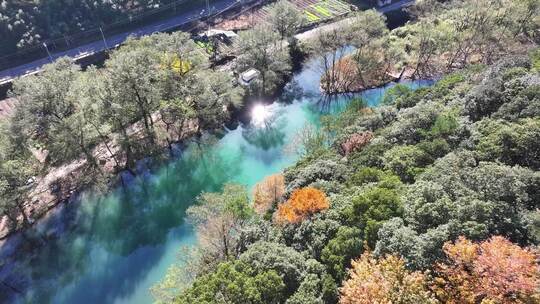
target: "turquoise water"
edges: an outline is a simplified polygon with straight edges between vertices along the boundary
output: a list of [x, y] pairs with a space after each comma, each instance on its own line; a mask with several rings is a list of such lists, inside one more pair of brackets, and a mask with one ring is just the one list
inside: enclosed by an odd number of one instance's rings
[[[280, 171], [294, 163], [298, 156], [287, 152], [285, 148], [297, 132], [307, 124], [316, 124], [321, 113], [338, 112], [353, 96], [342, 96], [330, 102], [321, 101], [318, 91], [319, 67], [312, 61], [307, 63], [302, 71], [296, 74], [286, 88], [280, 100], [260, 108], [264, 110], [264, 118], [256, 124], [242, 124], [233, 130], [225, 130], [224, 135], [213, 145], [186, 144], [178, 158], [156, 170], [149, 170], [135, 178], [125, 175], [126, 184], [105, 195], [84, 194], [76, 201], [56, 210], [25, 237], [14, 236], [0, 248], [0, 302], [59, 303], [147, 303], [153, 301], [148, 289], [164, 276], [167, 269], [175, 260], [181, 246], [195, 244], [194, 231], [184, 222], [185, 212], [196, 196], [204, 191], [218, 191], [224, 183], [233, 182], [244, 184], [249, 188], [266, 176]], [[361, 94], [372, 106], [377, 105], [386, 88], [367, 90]], [[414, 87], [427, 84], [420, 82], [409, 84]]]

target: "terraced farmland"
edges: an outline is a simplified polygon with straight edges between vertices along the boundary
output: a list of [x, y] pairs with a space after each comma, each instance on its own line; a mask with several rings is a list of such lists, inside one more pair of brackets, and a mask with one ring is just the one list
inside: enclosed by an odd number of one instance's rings
[[[309, 25], [332, 19], [334, 18], [351, 12], [351, 5], [340, 0], [295, 0], [290, 2], [294, 4], [300, 12], [304, 14]], [[256, 24], [267, 20], [268, 14], [269, 6], [264, 6], [259, 8], [248, 11], [240, 15], [233, 19], [224, 21], [218, 25], [218, 28], [233, 30], [246, 29]]]
[[309, 23], [316, 23], [349, 13], [351, 10], [350, 5], [341, 1], [337, 0], [302, 0], [300, 1], [294, 1], [294, 3], [305, 15]]
[[[307, 19], [309, 23], [316, 23], [349, 13], [351, 9], [350, 5], [346, 3], [339, 0], [300, 0], [298, 1], [291, 1], [298, 9], [298, 10], [303, 12]], [[266, 11], [269, 7], [266, 7], [261, 10], [261, 17], [267, 15]]]

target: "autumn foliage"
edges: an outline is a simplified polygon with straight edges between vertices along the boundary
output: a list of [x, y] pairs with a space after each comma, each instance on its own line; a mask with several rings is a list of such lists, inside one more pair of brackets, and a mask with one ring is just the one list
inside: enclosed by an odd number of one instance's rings
[[342, 155], [346, 156], [353, 152], [360, 150], [368, 144], [373, 138], [373, 133], [369, 131], [365, 131], [367, 132], [356, 133], [352, 135], [343, 142], [340, 146], [342, 154]]
[[390, 255], [378, 259], [369, 252], [364, 253], [359, 259], [352, 261], [349, 277], [340, 289], [340, 304], [397, 303], [433, 303], [462, 304], [481, 304], [540, 303], [540, 295], [538, 289], [540, 285], [540, 269], [537, 262], [538, 254], [531, 250], [519, 247], [503, 237], [497, 236], [480, 243], [474, 243], [462, 237], [454, 243], [448, 241], [443, 247], [447, 260], [436, 265], [434, 274], [411, 271], [406, 268], [403, 259]]
[[257, 184], [255, 186], [253, 190], [254, 204], [254, 208], [257, 213], [262, 215], [266, 213], [273, 205], [278, 203], [284, 195], [285, 189], [284, 178], [282, 174], [275, 174], [273, 175], [267, 176], [264, 180]]
[[325, 92], [330, 93], [347, 92], [352, 90], [352, 88], [358, 88], [358, 65], [356, 64], [351, 56], [345, 56], [337, 61], [336, 64], [328, 69], [321, 78], [321, 87]]
[[540, 270], [536, 260], [538, 255], [531, 250], [522, 248], [499, 236], [495, 236], [488, 240], [478, 244], [472, 242], [462, 237], [454, 243], [448, 242], [443, 247], [449, 262], [445, 264], [438, 264], [437, 269], [439, 276], [436, 280], [436, 285], [434, 289], [441, 300], [446, 303], [540, 303], [538, 288], [540, 284]]
[[286, 223], [297, 223], [311, 215], [318, 212], [329, 208], [329, 203], [325, 193], [312, 187], [307, 187], [295, 190], [287, 202], [279, 205], [276, 217], [277, 222]]
[[349, 278], [344, 282], [343, 286], [340, 290], [340, 304], [347, 304], [398, 303], [437, 303], [430, 291], [428, 287], [426, 276], [420, 272], [412, 272], [406, 269], [404, 261], [396, 256], [389, 255], [381, 259], [375, 258], [370, 252], [366, 252], [359, 259], [352, 261], [352, 267], [349, 273]]

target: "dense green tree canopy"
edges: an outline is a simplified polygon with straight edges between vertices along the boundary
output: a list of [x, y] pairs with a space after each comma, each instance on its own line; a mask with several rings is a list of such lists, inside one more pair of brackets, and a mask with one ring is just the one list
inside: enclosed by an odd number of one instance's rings
[[[499, 289], [481, 274], [482, 284], [473, 288], [459, 278], [472, 270], [446, 264], [451, 241], [466, 238], [489, 247], [495, 234], [498, 242], [512, 249], [512, 259], [519, 255], [520, 266], [529, 251], [519, 248], [538, 244], [539, 218], [538, 212], [540, 179], [537, 161], [538, 116], [532, 104], [538, 99], [538, 91], [534, 86], [537, 74], [531, 64], [534, 54], [529, 58], [520, 56], [501, 60], [489, 66], [467, 68], [445, 77], [430, 87], [415, 90], [400, 88], [388, 91], [386, 106], [368, 110], [355, 102], [336, 118], [325, 118], [317, 135], [335, 143], [321, 145], [305, 153], [300, 161], [285, 171], [286, 196], [304, 186], [319, 187], [329, 194], [330, 205], [326, 211], [297, 222], [277, 226], [264, 218], [248, 231], [268, 231], [250, 235], [250, 243], [238, 259], [260, 272], [273, 271], [280, 275], [286, 287], [282, 295], [285, 303], [337, 303], [335, 286], [342, 286], [339, 300], [343, 303], [353, 302], [368, 294], [365, 303], [369, 303], [375, 297], [389, 297], [384, 284], [392, 284], [392, 290], [402, 290], [412, 298], [420, 298], [433, 303], [443, 303], [450, 297], [468, 297], [465, 291], [486, 290], [494, 293]], [[344, 156], [339, 145], [354, 133], [371, 131], [375, 135], [368, 144]], [[503, 270], [496, 264], [477, 264], [497, 277]], [[536, 299], [537, 294], [524, 285], [512, 292]], [[435, 269], [442, 276], [434, 280], [431, 275]], [[534, 272], [530, 279], [536, 280], [537, 270], [521, 269]], [[470, 252], [457, 251], [456, 255], [468, 256]], [[350, 262], [363, 253], [363, 257], [355, 262]], [[489, 262], [496, 258], [489, 253]], [[478, 293], [475, 299], [486, 296]], [[474, 303], [474, 298], [463, 303]], [[374, 252], [364, 252], [367, 247]]]
[[[413, 303], [475, 303], [495, 299], [508, 304], [519, 298], [538, 301], [538, 253], [524, 247], [540, 245], [540, 119], [540, 91], [538, 37], [540, 3], [536, 0], [424, 1], [411, 7], [412, 22], [391, 31], [385, 26], [385, 17], [372, 10], [355, 14], [348, 25], [319, 33], [306, 47], [322, 66], [321, 89], [334, 93], [349, 90], [353, 84], [363, 88], [398, 77], [437, 77], [433, 85], [418, 89], [403, 82], [388, 90], [381, 106], [371, 108], [360, 98], [354, 98], [341, 114], [325, 116], [316, 127], [303, 129], [293, 140], [293, 150], [301, 159], [284, 171], [279, 193], [261, 214], [254, 211], [252, 199], [243, 185], [226, 184], [217, 192], [201, 193], [186, 214], [197, 235], [198, 245], [183, 252], [184, 266], [173, 268], [152, 291], [159, 301], [181, 303], [264, 303], [309, 304], [394, 302]], [[272, 95], [291, 71], [290, 48], [286, 43], [303, 21], [289, 2], [281, 1], [271, 6], [269, 21], [242, 32], [235, 43], [238, 51], [233, 74], [209, 69], [208, 58], [185, 33], [163, 34], [129, 40], [99, 68], [93, 66], [84, 71], [65, 58], [45, 67], [44, 73], [17, 81], [13, 87], [22, 104], [10, 121], [0, 126], [0, 210], [15, 223], [20, 216], [28, 224], [26, 195], [33, 186], [32, 172], [78, 159], [92, 170], [101, 169], [94, 152], [99, 146], [115, 160], [115, 169], [132, 168], [136, 160], [149, 155], [156, 156], [187, 134], [202, 135], [193, 140], [202, 146], [209, 138], [204, 131], [219, 129], [227, 120], [231, 109], [241, 104], [242, 91], [232, 78], [253, 67], [261, 74], [247, 88], [259, 97]], [[33, 155], [46, 155], [40, 165]]]
[[[3, 42], [0, 46], [0, 55], [10, 54], [22, 48], [39, 45], [43, 41], [59, 38], [93, 30], [95, 34], [99, 34], [98, 28], [120, 22], [127, 23], [132, 17], [148, 11], [158, 9], [173, 2], [172, 0], [139, 0], [135, 1], [115, 0], [80, 1], [50, 0], [31, 1], [27, 0], [16, 1], [4, 0], [0, 2], [0, 34]], [[78, 43], [75, 41], [67, 39], [69, 43]], [[178, 10], [182, 9], [182, 5], [178, 4]], [[190, 2], [200, 2], [196, 0]]]
[[[22, 206], [26, 203], [26, 197], [35, 185], [32, 181], [41, 173], [71, 162], [77, 162], [85, 172], [79, 180], [73, 181], [76, 187], [99, 184], [107, 175], [123, 169], [133, 170], [136, 160], [151, 155], [161, 157], [164, 145], [172, 150], [172, 144], [190, 135], [200, 135], [204, 132], [221, 128], [229, 117], [230, 109], [242, 103], [242, 89], [236, 86], [230, 75], [223, 72], [209, 70], [207, 57], [186, 33], [178, 32], [171, 34], [157, 34], [136, 39], [131, 38], [118, 50], [112, 52], [102, 68], [90, 66], [84, 71], [70, 59], [63, 58], [44, 66], [44, 72], [15, 80], [12, 93], [20, 100], [13, 116], [6, 118], [0, 131], [4, 149], [0, 165], [2, 188], [11, 189], [2, 197], [2, 209], [16, 227], [18, 215], [25, 214]], [[26, 166], [15, 165], [16, 161]]]
[[248, 265], [240, 261], [224, 263], [220, 265], [215, 272], [204, 276], [196, 280], [191, 287], [174, 300], [174, 303], [226, 303], [245, 304], [281, 303], [283, 298], [283, 291], [286, 286], [280, 276], [273, 270], [258, 272]]

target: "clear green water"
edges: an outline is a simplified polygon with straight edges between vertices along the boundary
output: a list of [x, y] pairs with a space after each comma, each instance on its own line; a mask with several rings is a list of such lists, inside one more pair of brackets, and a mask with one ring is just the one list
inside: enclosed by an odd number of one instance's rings
[[[192, 143], [184, 148], [181, 156], [160, 168], [133, 178], [126, 177], [126, 184], [105, 195], [86, 194], [76, 201], [58, 209], [24, 238], [16, 236], [7, 241], [0, 249], [0, 302], [59, 303], [150, 303], [152, 299], [148, 289], [164, 275], [168, 266], [174, 262], [181, 246], [195, 244], [194, 233], [184, 221], [185, 212], [196, 196], [204, 191], [218, 191], [225, 182], [235, 182], [243, 184], [250, 188], [264, 177], [282, 170], [296, 160], [298, 156], [283, 152], [284, 148], [305, 124], [316, 124], [322, 112], [338, 112], [352, 96], [342, 96], [330, 104], [319, 101], [318, 84], [320, 73], [315, 62], [308, 62], [303, 71], [296, 74], [279, 101], [264, 107], [269, 116], [264, 126], [241, 125], [234, 130], [227, 130], [215, 145], [204, 148]], [[386, 88], [368, 90], [361, 94], [373, 106], [377, 105]], [[409, 84], [415, 86], [426, 84], [421, 82]]]

